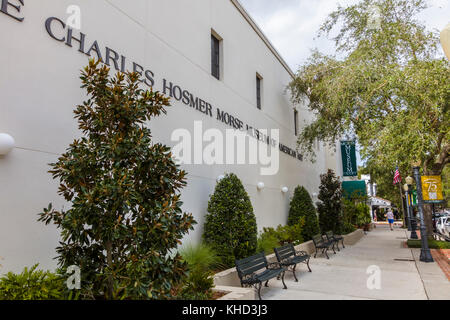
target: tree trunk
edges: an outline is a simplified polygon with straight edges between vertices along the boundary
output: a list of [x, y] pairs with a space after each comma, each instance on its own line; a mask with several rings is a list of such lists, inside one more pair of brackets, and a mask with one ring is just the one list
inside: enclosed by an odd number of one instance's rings
[[[439, 162], [435, 163], [430, 167], [429, 168], [426, 164], [424, 167], [424, 175], [432, 175], [441, 176], [446, 164], [448, 160], [446, 157], [447, 157], [447, 153], [446, 156], [441, 156]], [[424, 204], [424, 221], [426, 225], [427, 234], [429, 239], [431, 239], [434, 231], [433, 228], [432, 214], [433, 210], [432, 208], [433, 204]], [[448, 150], [448, 146], [447, 146], [445, 150]]]
[[[112, 255], [112, 243], [111, 241], [107, 241], [105, 245], [107, 254], [107, 261], [108, 267], [109, 267], [111, 271], [113, 266]], [[114, 287], [112, 275], [110, 274], [108, 277], [108, 299], [113, 299], [113, 295]]]
[[431, 239], [434, 231], [433, 230], [432, 211], [432, 204], [424, 204], [424, 208], [423, 212], [424, 216], [424, 220], [426, 227], [427, 235], [429, 239]]

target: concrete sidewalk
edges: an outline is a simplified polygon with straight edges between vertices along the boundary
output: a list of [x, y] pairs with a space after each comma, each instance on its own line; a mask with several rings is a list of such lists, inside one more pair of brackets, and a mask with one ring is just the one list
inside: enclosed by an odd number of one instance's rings
[[[283, 291], [281, 281], [274, 280], [269, 281], [269, 288], [262, 287], [262, 299], [275, 300], [331, 299], [413, 299], [417, 300], [436, 299], [443, 299], [450, 300], [450, 282], [436, 263], [424, 263], [417, 260], [420, 249], [410, 249], [402, 247], [407, 235], [404, 229], [396, 228], [391, 232], [388, 226], [378, 225], [376, 229], [366, 234], [359, 242], [352, 246], [347, 246], [335, 255], [331, 250], [329, 261], [325, 256], [318, 255], [316, 259], [311, 256], [310, 265], [313, 273], [307, 272], [306, 265], [299, 265], [297, 272], [299, 282], [295, 282], [291, 271], [286, 272], [285, 281], [288, 289]], [[367, 282], [372, 273], [367, 273], [368, 266], [375, 266], [380, 269], [381, 289], [371, 289], [367, 288]]]

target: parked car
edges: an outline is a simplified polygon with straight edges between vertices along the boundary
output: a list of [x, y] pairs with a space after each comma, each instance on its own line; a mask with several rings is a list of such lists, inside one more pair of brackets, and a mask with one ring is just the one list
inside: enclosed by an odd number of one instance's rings
[[437, 221], [436, 226], [437, 232], [444, 236], [448, 238], [450, 238], [450, 217], [448, 216], [441, 216]]
[[435, 212], [437, 213], [433, 213], [432, 217], [432, 221], [433, 227], [434, 232], [439, 233], [437, 229], [437, 224], [438, 220], [442, 217], [445, 217], [449, 215], [447, 212]]

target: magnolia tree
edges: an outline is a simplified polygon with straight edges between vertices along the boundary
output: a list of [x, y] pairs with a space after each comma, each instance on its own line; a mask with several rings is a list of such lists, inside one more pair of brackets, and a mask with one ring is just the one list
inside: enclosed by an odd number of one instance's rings
[[51, 164], [53, 178], [60, 181], [59, 192], [71, 205], [69, 210], [54, 210], [51, 205], [40, 214], [39, 220], [47, 224], [54, 223], [61, 231], [62, 240], [57, 250], [59, 263], [63, 271], [73, 264], [81, 268], [82, 292], [84, 296], [97, 299], [125, 299], [171, 298], [173, 290], [185, 277], [186, 266], [179, 254], [170, 254], [195, 222], [192, 215], [182, 212], [179, 190], [186, 185], [186, 173], [178, 168], [173, 159], [169, 148], [161, 144], [152, 143], [150, 130], [144, 124], [152, 118], [161, 115], [169, 105], [169, 100], [157, 92], [142, 90], [138, 73], [118, 73], [113, 77], [109, 77], [109, 68], [91, 60], [82, 73], [82, 86], [87, 92], [89, 98], [81, 105], [77, 106], [74, 112], [83, 136], [72, 143], [56, 163]]
[[[340, 7], [331, 13], [320, 29], [319, 35], [334, 35], [337, 56], [330, 56], [314, 51], [307, 63], [300, 67], [290, 86], [293, 101], [297, 103], [306, 102], [317, 118], [300, 133], [299, 146], [314, 159], [313, 143], [319, 139], [334, 146], [335, 142], [347, 134], [355, 134], [360, 145], [362, 157], [371, 163], [372, 167], [384, 171], [393, 178], [396, 164], [404, 175], [411, 174], [411, 164], [419, 162], [424, 174], [440, 175], [450, 159], [450, 64], [448, 60], [438, 55], [439, 38], [437, 33], [428, 30], [416, 19], [417, 15], [427, 7], [425, 0], [363, 0], [346, 8]], [[431, 229], [431, 209], [426, 207], [427, 227]]]

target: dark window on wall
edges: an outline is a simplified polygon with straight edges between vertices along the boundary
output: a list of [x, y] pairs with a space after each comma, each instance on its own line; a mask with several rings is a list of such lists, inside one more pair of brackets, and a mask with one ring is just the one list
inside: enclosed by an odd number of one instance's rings
[[296, 110], [294, 110], [294, 126], [295, 136], [299, 135], [298, 134], [298, 111]]
[[261, 99], [261, 93], [262, 83], [262, 79], [257, 73], [256, 78], [256, 94], [257, 108], [260, 109], [261, 109], [262, 104]]
[[215, 78], [220, 79], [220, 40], [213, 35], [211, 35], [211, 73]]

